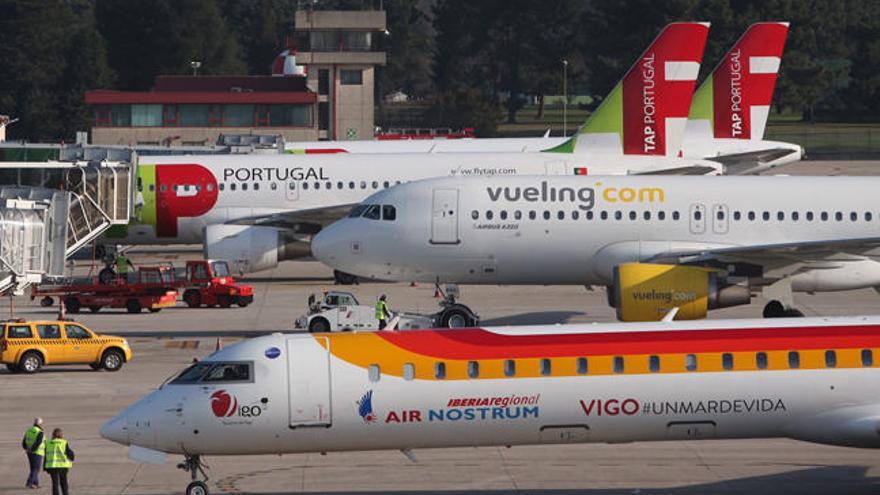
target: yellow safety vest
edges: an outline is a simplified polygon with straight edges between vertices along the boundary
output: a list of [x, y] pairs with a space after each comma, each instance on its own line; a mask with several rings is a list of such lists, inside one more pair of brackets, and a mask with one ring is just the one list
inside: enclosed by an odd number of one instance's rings
[[384, 301], [379, 300], [376, 304], [375, 309], [375, 316], [377, 320], [381, 320], [386, 318], [387, 309]]
[[45, 469], [49, 469], [72, 468], [73, 462], [67, 458], [66, 453], [68, 442], [63, 439], [52, 439], [46, 443]]
[[128, 260], [126, 256], [121, 255], [118, 256], [116, 261], [117, 267], [117, 271], [120, 275], [127, 274], [128, 270]]
[[32, 426], [31, 428], [26, 431], [25, 438], [25, 444], [29, 451], [32, 450], [36, 455], [43, 456], [45, 455], [45, 445], [46, 447], [45, 436], [41, 441], [40, 445], [36, 449], [32, 449], [36, 440], [40, 433], [42, 433], [42, 429], [36, 426]]

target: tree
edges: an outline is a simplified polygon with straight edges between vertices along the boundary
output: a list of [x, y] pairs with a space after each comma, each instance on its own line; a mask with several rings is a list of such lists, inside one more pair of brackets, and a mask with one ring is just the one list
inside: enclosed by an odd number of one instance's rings
[[224, 0], [220, 2], [222, 14], [241, 48], [249, 74], [268, 74], [274, 59], [280, 51], [286, 48], [285, 43], [288, 38], [292, 39], [294, 34], [294, 20], [298, 2], [294, 0]]

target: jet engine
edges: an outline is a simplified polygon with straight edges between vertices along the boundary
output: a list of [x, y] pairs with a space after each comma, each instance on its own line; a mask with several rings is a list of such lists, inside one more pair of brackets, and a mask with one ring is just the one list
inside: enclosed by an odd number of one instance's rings
[[609, 304], [617, 309], [617, 318], [622, 321], [659, 321], [673, 308], [678, 307], [677, 320], [704, 318], [709, 310], [749, 303], [751, 294], [748, 285], [731, 284], [716, 270], [701, 267], [640, 263], [624, 263], [614, 267], [614, 285], [608, 288]]
[[272, 227], [239, 225], [216, 224], [205, 227], [204, 248], [206, 258], [226, 260], [230, 263], [231, 269], [240, 273], [247, 273], [274, 268], [281, 261], [311, 256], [309, 238], [295, 238], [285, 230]]

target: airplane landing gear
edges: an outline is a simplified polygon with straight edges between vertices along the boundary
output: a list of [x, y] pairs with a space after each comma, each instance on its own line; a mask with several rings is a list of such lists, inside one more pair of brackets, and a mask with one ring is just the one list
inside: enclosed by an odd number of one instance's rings
[[804, 317], [804, 313], [795, 308], [786, 308], [779, 300], [772, 300], [766, 304], [763, 311], [763, 318]]
[[[185, 455], [185, 461], [177, 465], [177, 468], [191, 473], [192, 482], [190, 482], [186, 489], [186, 495], [209, 495], [208, 485], [206, 483], [209, 479], [204, 469], [199, 455]], [[201, 474], [203, 481], [197, 480], [198, 474]]]

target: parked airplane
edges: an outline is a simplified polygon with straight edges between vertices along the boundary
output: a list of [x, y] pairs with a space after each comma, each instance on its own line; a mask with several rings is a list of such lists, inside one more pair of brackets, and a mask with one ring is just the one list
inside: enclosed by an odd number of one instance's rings
[[662, 176], [517, 177], [429, 179], [401, 185], [373, 195], [353, 210], [350, 216], [323, 229], [311, 243], [314, 257], [333, 268], [362, 277], [388, 280], [480, 284], [563, 284], [608, 286], [609, 300], [621, 320], [657, 320], [673, 306], [680, 306], [679, 318], [703, 318], [709, 309], [749, 303], [751, 293], [761, 291], [771, 302], [764, 308], [764, 316], [800, 315], [792, 306], [792, 291], [813, 292], [845, 290], [880, 286], [880, 235], [879, 177], [674, 177]]
[[410, 449], [449, 447], [783, 437], [831, 445], [880, 448], [878, 433], [880, 317], [792, 319], [580, 325], [365, 332], [302, 335], [278, 334], [246, 340], [217, 352], [192, 366], [103, 425], [102, 437], [130, 447], [131, 458], [162, 463], [167, 453], [185, 456], [182, 468], [192, 473], [187, 494], [208, 494], [201, 456], [400, 449], [412, 458]]
[[[112, 233], [120, 244], [204, 243], [207, 257], [231, 260], [240, 271], [255, 271], [274, 267], [279, 261], [308, 255], [310, 237], [326, 224], [347, 214], [350, 207], [375, 191], [402, 182], [438, 176], [493, 176], [527, 174], [694, 174], [719, 173], [719, 163], [696, 159], [682, 159], [677, 156], [708, 30], [706, 23], [675, 23], [666, 27], [637, 61], [581, 131], [554, 153], [466, 153], [354, 155], [345, 154], [271, 155], [150, 156], [137, 168], [138, 222], [123, 231]], [[597, 143], [582, 148], [580, 142]], [[578, 145], [579, 153], [569, 153]]]

